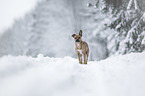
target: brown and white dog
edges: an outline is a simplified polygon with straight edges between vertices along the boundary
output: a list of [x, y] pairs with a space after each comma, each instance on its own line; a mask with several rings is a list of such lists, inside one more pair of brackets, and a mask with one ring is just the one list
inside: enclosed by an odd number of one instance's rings
[[[83, 41], [82, 42], [81, 36], [82, 38], [82, 30], [80, 30], [79, 35], [73, 34], [72, 37], [74, 38], [75, 42], [75, 50], [77, 54], [79, 61], [80, 64], [84, 64], [82, 63], [87, 64], [89, 53], [89, 48], [87, 43]], [[82, 57], [83, 55], [84, 62], [82, 62]]]

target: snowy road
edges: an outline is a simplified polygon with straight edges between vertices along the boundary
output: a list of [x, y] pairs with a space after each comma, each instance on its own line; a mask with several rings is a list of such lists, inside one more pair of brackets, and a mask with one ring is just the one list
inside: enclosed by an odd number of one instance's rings
[[111, 57], [105, 60], [99, 61], [100, 62], [95, 61], [91, 61], [86, 65], [82, 65], [78, 64], [78, 60], [70, 57], [58, 58], [54, 58], [44, 57], [40, 55], [36, 58], [29, 57], [25, 56], [16, 56], [18, 57], [11, 56], [7, 56], [0, 58], [0, 96], [145, 96], [145, 60], [145, 52], [141, 54], [132, 54], [121, 56], [123, 55]]

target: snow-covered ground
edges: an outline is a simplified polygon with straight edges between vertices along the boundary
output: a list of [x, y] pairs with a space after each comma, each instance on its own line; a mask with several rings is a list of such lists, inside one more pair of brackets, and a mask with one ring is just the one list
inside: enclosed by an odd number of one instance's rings
[[78, 63], [78, 60], [70, 57], [58, 58], [54, 58], [44, 57], [41, 54], [37, 56], [37, 58], [30, 57], [24, 56], [5, 56], [0, 58], [0, 96], [145, 96], [145, 52], [141, 53], [137, 53], [126, 55], [114, 56], [102, 61], [90, 61], [89, 60], [88, 65], [82, 65]]

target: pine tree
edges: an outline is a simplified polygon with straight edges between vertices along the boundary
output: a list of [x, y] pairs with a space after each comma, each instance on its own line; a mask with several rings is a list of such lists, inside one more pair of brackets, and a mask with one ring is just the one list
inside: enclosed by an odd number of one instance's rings
[[142, 42], [143, 38], [144, 40], [144, 35], [141, 33], [145, 32], [143, 31], [145, 27], [144, 26], [145, 24], [143, 20], [143, 12], [139, 9], [138, 4], [136, 0], [130, 0], [127, 7], [127, 10], [120, 11], [120, 12], [121, 13], [117, 14], [117, 18], [110, 24], [110, 28], [115, 29], [118, 33], [117, 37], [115, 38], [118, 42], [119, 46], [118, 50], [115, 50], [120, 54], [124, 54], [132, 52], [141, 52], [143, 51], [145, 47], [143, 43]]

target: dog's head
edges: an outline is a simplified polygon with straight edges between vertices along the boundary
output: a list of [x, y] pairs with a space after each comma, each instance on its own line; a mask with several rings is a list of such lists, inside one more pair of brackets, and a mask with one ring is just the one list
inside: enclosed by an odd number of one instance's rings
[[83, 40], [81, 40], [82, 34], [82, 30], [80, 30], [79, 35], [73, 34], [72, 37], [74, 38], [75, 42], [79, 42]]

